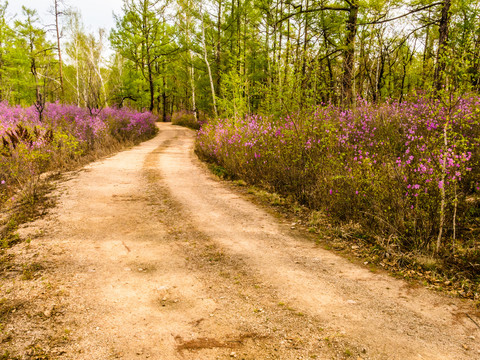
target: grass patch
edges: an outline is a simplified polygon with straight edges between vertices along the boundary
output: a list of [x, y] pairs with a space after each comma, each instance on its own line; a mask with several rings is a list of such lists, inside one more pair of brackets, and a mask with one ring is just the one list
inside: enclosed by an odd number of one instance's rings
[[35, 262], [33, 263], [24, 265], [23, 267], [22, 274], [22, 280], [32, 280], [35, 276], [35, 274], [42, 270], [43, 270], [43, 266], [39, 263]]
[[7, 249], [27, 239], [21, 239], [17, 232], [19, 226], [23, 224], [34, 220], [39, 217], [43, 216], [47, 210], [55, 205], [54, 199], [48, 196], [54, 188], [52, 182], [58, 178], [58, 175], [52, 175], [51, 177], [47, 178], [37, 185], [36, 190], [33, 194], [23, 194], [21, 198], [6, 211], [3, 219], [0, 223], [0, 243], [1, 249]]
[[9, 351], [5, 351], [4, 353], [0, 355], [0, 360], [19, 360], [22, 358], [15, 356], [11, 355]]
[[23, 305], [19, 302], [14, 302], [6, 298], [0, 298], [0, 321], [2, 322], [6, 320], [10, 314], [14, 312]]
[[208, 166], [209, 170], [216, 176], [222, 179], [226, 179], [229, 180], [233, 179], [233, 176], [223, 167], [219, 165], [217, 165], [213, 163], [209, 163]]

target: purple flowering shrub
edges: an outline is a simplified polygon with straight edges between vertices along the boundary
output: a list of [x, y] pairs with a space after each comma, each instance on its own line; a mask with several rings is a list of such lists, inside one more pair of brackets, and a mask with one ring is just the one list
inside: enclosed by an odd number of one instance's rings
[[330, 105], [280, 118], [256, 116], [221, 120], [213, 120], [202, 126], [197, 136], [196, 150], [201, 156], [222, 166], [229, 172], [253, 184], [258, 184], [278, 193], [289, 196], [312, 209], [321, 210], [336, 223], [355, 222], [371, 235], [391, 239], [391, 243], [400, 250], [433, 249], [440, 227], [440, 207], [444, 190], [445, 205], [443, 239], [473, 239], [472, 233], [467, 230], [468, 224], [479, 220], [480, 214], [479, 198], [480, 192], [480, 97], [461, 98], [455, 105], [447, 106], [441, 102], [420, 97], [410, 101], [372, 104], [359, 100], [355, 110], [346, 110]]
[[34, 106], [23, 108], [19, 106], [11, 106], [4, 102], [0, 102], [0, 204], [11, 198], [12, 194], [19, 190], [30, 194], [34, 193], [39, 176], [43, 172], [62, 168], [79, 162], [88, 155], [96, 155], [108, 153], [119, 147], [122, 143], [131, 144], [150, 138], [156, 133], [157, 129], [155, 125], [156, 117], [147, 111], [143, 113], [128, 109], [105, 108], [99, 114], [92, 116], [88, 110], [72, 105], [62, 105], [58, 103], [47, 103], [41, 122]]

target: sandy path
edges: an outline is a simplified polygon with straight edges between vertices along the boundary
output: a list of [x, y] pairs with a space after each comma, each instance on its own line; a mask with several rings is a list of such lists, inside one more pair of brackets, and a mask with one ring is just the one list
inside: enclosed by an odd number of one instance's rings
[[[480, 359], [480, 331], [466, 315], [475, 316], [471, 304], [409, 286], [404, 282], [357, 266], [317, 246], [211, 177], [193, 154], [193, 133], [186, 129], [160, 123], [160, 134], [154, 139], [130, 150], [91, 165], [61, 184], [59, 204], [46, 219], [38, 221], [23, 230], [26, 234], [42, 230], [42, 235], [24, 250], [49, 264], [42, 278], [35, 283], [35, 296], [39, 319], [34, 316], [17, 323], [17, 335], [12, 350], [28, 342], [43, 344], [53, 359], [222, 359], [226, 358], [255, 359]], [[13, 285], [19, 292], [24, 285]], [[47, 336], [54, 340], [41, 342]], [[31, 330], [22, 332], [21, 326]]]

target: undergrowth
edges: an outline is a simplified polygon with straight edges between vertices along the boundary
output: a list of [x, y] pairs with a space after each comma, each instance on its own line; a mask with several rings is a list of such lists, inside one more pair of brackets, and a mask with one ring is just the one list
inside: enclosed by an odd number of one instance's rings
[[197, 119], [195, 118], [195, 114], [191, 111], [182, 110], [174, 113], [173, 114], [171, 119], [172, 123], [172, 124], [187, 127], [191, 129], [196, 130], [200, 129], [201, 123], [198, 119], [199, 114], [197, 114]]
[[293, 197], [285, 197], [277, 193], [268, 191], [261, 187], [249, 185], [244, 180], [233, 180], [232, 183], [241, 191], [250, 196], [264, 206], [271, 207], [274, 212], [278, 214], [289, 223], [292, 229], [299, 229], [310, 233], [316, 243], [325, 248], [339, 252], [369, 267], [372, 272], [380, 268], [389, 271], [394, 275], [409, 280], [418, 281], [429, 288], [456, 296], [474, 300], [477, 306], [480, 307], [480, 283], [475, 268], [471, 269], [473, 264], [466, 265], [463, 257], [459, 255], [436, 257], [417, 251], [404, 252], [399, 249], [391, 239], [379, 238], [373, 238], [357, 223], [334, 224], [324, 212], [310, 209], [294, 200]]
[[[200, 158], [214, 164], [214, 170], [254, 185], [302, 207], [325, 223], [320, 233], [328, 238], [345, 240], [346, 244], [368, 248], [369, 260], [387, 268], [404, 268], [412, 278], [419, 270], [425, 278], [432, 275], [434, 287], [456, 288], [459, 295], [478, 300], [480, 276], [480, 99], [477, 95], [463, 98], [434, 100], [420, 97], [399, 103], [370, 104], [359, 100], [356, 110], [347, 110], [328, 105], [281, 117], [249, 115], [244, 118], [216, 119], [204, 124], [197, 135], [196, 151]], [[316, 232], [314, 221], [309, 218], [307, 229]]]
[[69, 105], [63, 105], [56, 103], [47, 104], [41, 120], [34, 107], [24, 108], [17, 106], [11, 106], [1, 101], [0, 106], [0, 187], [0, 250], [8, 248], [22, 241], [16, 231], [19, 225], [29, 221], [42, 214], [52, 201], [45, 196], [51, 189], [51, 183], [61, 171], [71, 170], [89, 162], [145, 140], [154, 136], [158, 130], [155, 125], [156, 117], [150, 113], [142, 113], [126, 109], [105, 109], [93, 116], [88, 110]]

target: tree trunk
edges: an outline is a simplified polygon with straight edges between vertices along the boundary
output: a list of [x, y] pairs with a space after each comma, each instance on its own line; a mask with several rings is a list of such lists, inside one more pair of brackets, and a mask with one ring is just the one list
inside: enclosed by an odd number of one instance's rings
[[195, 72], [193, 64], [193, 58], [192, 43], [190, 37], [190, 16], [187, 11], [186, 20], [186, 33], [188, 48], [188, 52], [190, 64], [189, 74], [190, 76], [191, 96], [192, 110], [194, 114], [195, 121], [198, 121], [198, 118], [196, 106], [196, 102], [195, 81]]
[[216, 66], [216, 94], [219, 98], [221, 95], [221, 40], [222, 42], [221, 35], [221, 28], [222, 6], [222, 0], [218, 1], [217, 25], [217, 38], [215, 58]]
[[59, 23], [59, 16], [60, 14], [58, 10], [58, 0], [54, 0], [55, 22], [56, 29], [57, 45], [58, 52], [59, 66], [59, 73], [61, 92], [61, 100], [63, 100], [64, 96], [64, 87], [63, 70], [63, 66], [61, 52], [60, 34]]
[[444, 150], [442, 161], [442, 167], [441, 182], [442, 186], [440, 187], [441, 197], [440, 212], [439, 227], [439, 231], [436, 244], [436, 248], [435, 252], [438, 254], [441, 248], [442, 243], [442, 239], [443, 229], [445, 221], [445, 216], [446, 194], [445, 188], [446, 184], [446, 180], [447, 164], [446, 165], [447, 159], [447, 150], [448, 146], [447, 131], [447, 127], [449, 122], [448, 118], [446, 122], [445, 122], [443, 130]]
[[202, 41], [204, 52], [204, 58], [207, 68], [208, 72], [211, 91], [215, 117], [218, 118], [218, 115], [216, 103], [216, 97], [215, 93], [214, 84], [211, 71], [210, 64], [208, 60], [207, 54], [207, 50], [205, 38], [205, 28], [204, 17], [202, 14]]
[[[282, 47], [283, 35], [282, 31], [283, 25], [283, 21], [281, 24], [280, 22], [279, 41], [279, 47], [277, 65], [278, 63], [278, 71], [277, 69], [278, 77], [278, 82], [279, 94], [281, 95], [283, 92], [283, 88], [281, 72], [282, 61]], [[284, 5], [283, 0], [280, 0], [280, 16], [283, 16], [284, 9], [283, 8]]]
[[478, 91], [480, 90], [480, 37], [480, 32], [477, 36], [475, 43], [475, 47], [472, 67], [474, 71], [474, 74], [476, 74], [472, 79], [472, 84], [474, 88]]
[[284, 72], [284, 79], [283, 84], [286, 84], [288, 80], [288, 73], [290, 57], [290, 47], [291, 49], [290, 42], [290, 32], [291, 28], [290, 23], [290, 19], [288, 19], [287, 28], [287, 32], [286, 51], [285, 55]]
[[[301, 72], [301, 82], [300, 103], [300, 107], [302, 107], [307, 93], [307, 84], [308, 84], [306, 76], [307, 51], [308, 49], [308, 33], [309, 21], [309, 17], [308, 12], [305, 16], [304, 34], [303, 47], [302, 61]], [[309, 9], [309, 0], [306, 0], [305, 8], [307, 12]]]
[[80, 104], [80, 81], [79, 70], [80, 65], [79, 58], [79, 52], [78, 50], [79, 44], [77, 43], [78, 39], [77, 40], [78, 34], [77, 35], [76, 33], [74, 43], [75, 41], [75, 61], [76, 67], [75, 65], [76, 73], [76, 103], [79, 108]]
[[162, 95], [162, 105], [163, 103], [162, 110], [162, 118], [163, 122], [167, 122], [167, 103], [166, 86], [165, 69], [163, 63], [162, 80], [163, 84]]
[[30, 70], [34, 78], [35, 84], [36, 97], [36, 101], [37, 103], [41, 103], [42, 98], [40, 90], [40, 88], [38, 80], [38, 75], [36, 61], [34, 53], [34, 40], [32, 36], [31, 35], [29, 40], [30, 56]]
[[357, 1], [351, 1], [350, 6], [349, 15], [347, 20], [346, 27], [347, 33], [345, 43], [342, 88], [342, 98], [344, 106], [351, 106], [354, 94], [353, 93], [354, 58], [355, 56], [355, 40], [357, 29], [358, 5]]
[[270, 30], [268, 16], [265, 20], [266, 24], [265, 49], [266, 54], [265, 69], [266, 77], [268, 88], [270, 91], [272, 86], [271, 82], [270, 65], [270, 57], [269, 59], [270, 53], [270, 48], [269, 44]]
[[152, 72], [151, 63], [148, 63], [147, 67], [148, 69], [148, 77], [149, 87], [150, 103], [149, 110], [152, 112], [154, 109], [154, 92], [155, 94], [154, 87], [153, 75]]
[[[309, 18], [308, 14], [309, 13], [305, 14], [305, 18], [304, 35], [302, 65], [302, 82], [305, 81], [306, 71], [307, 54], [308, 44], [308, 34]], [[309, 9], [309, 0], [306, 0], [306, 11], [310, 10]]]
[[437, 92], [441, 90], [442, 86], [444, 85], [443, 74], [445, 70], [446, 63], [445, 59], [446, 53], [446, 49], [449, 31], [450, 11], [451, 4], [451, 0], [444, 0], [441, 15], [439, 26], [439, 34], [438, 47], [436, 59], [436, 64], [434, 76], [434, 87]]
[[236, 18], [237, 44], [236, 54], [237, 66], [237, 71], [239, 75], [240, 73], [240, 69], [241, 43], [241, 38], [240, 40], [241, 34], [241, 26], [240, 21], [241, 23], [240, 12], [240, 0], [237, 0], [237, 4], [236, 8], [237, 10], [236, 14]]
[[190, 82], [192, 94], [191, 98], [192, 104], [192, 108], [194, 115], [196, 121], [198, 121], [198, 118], [196, 106], [196, 98], [195, 87], [195, 83], [194, 79], [195, 73], [193, 65], [193, 59], [192, 52], [191, 50], [189, 51], [191, 64], [190, 69]]

